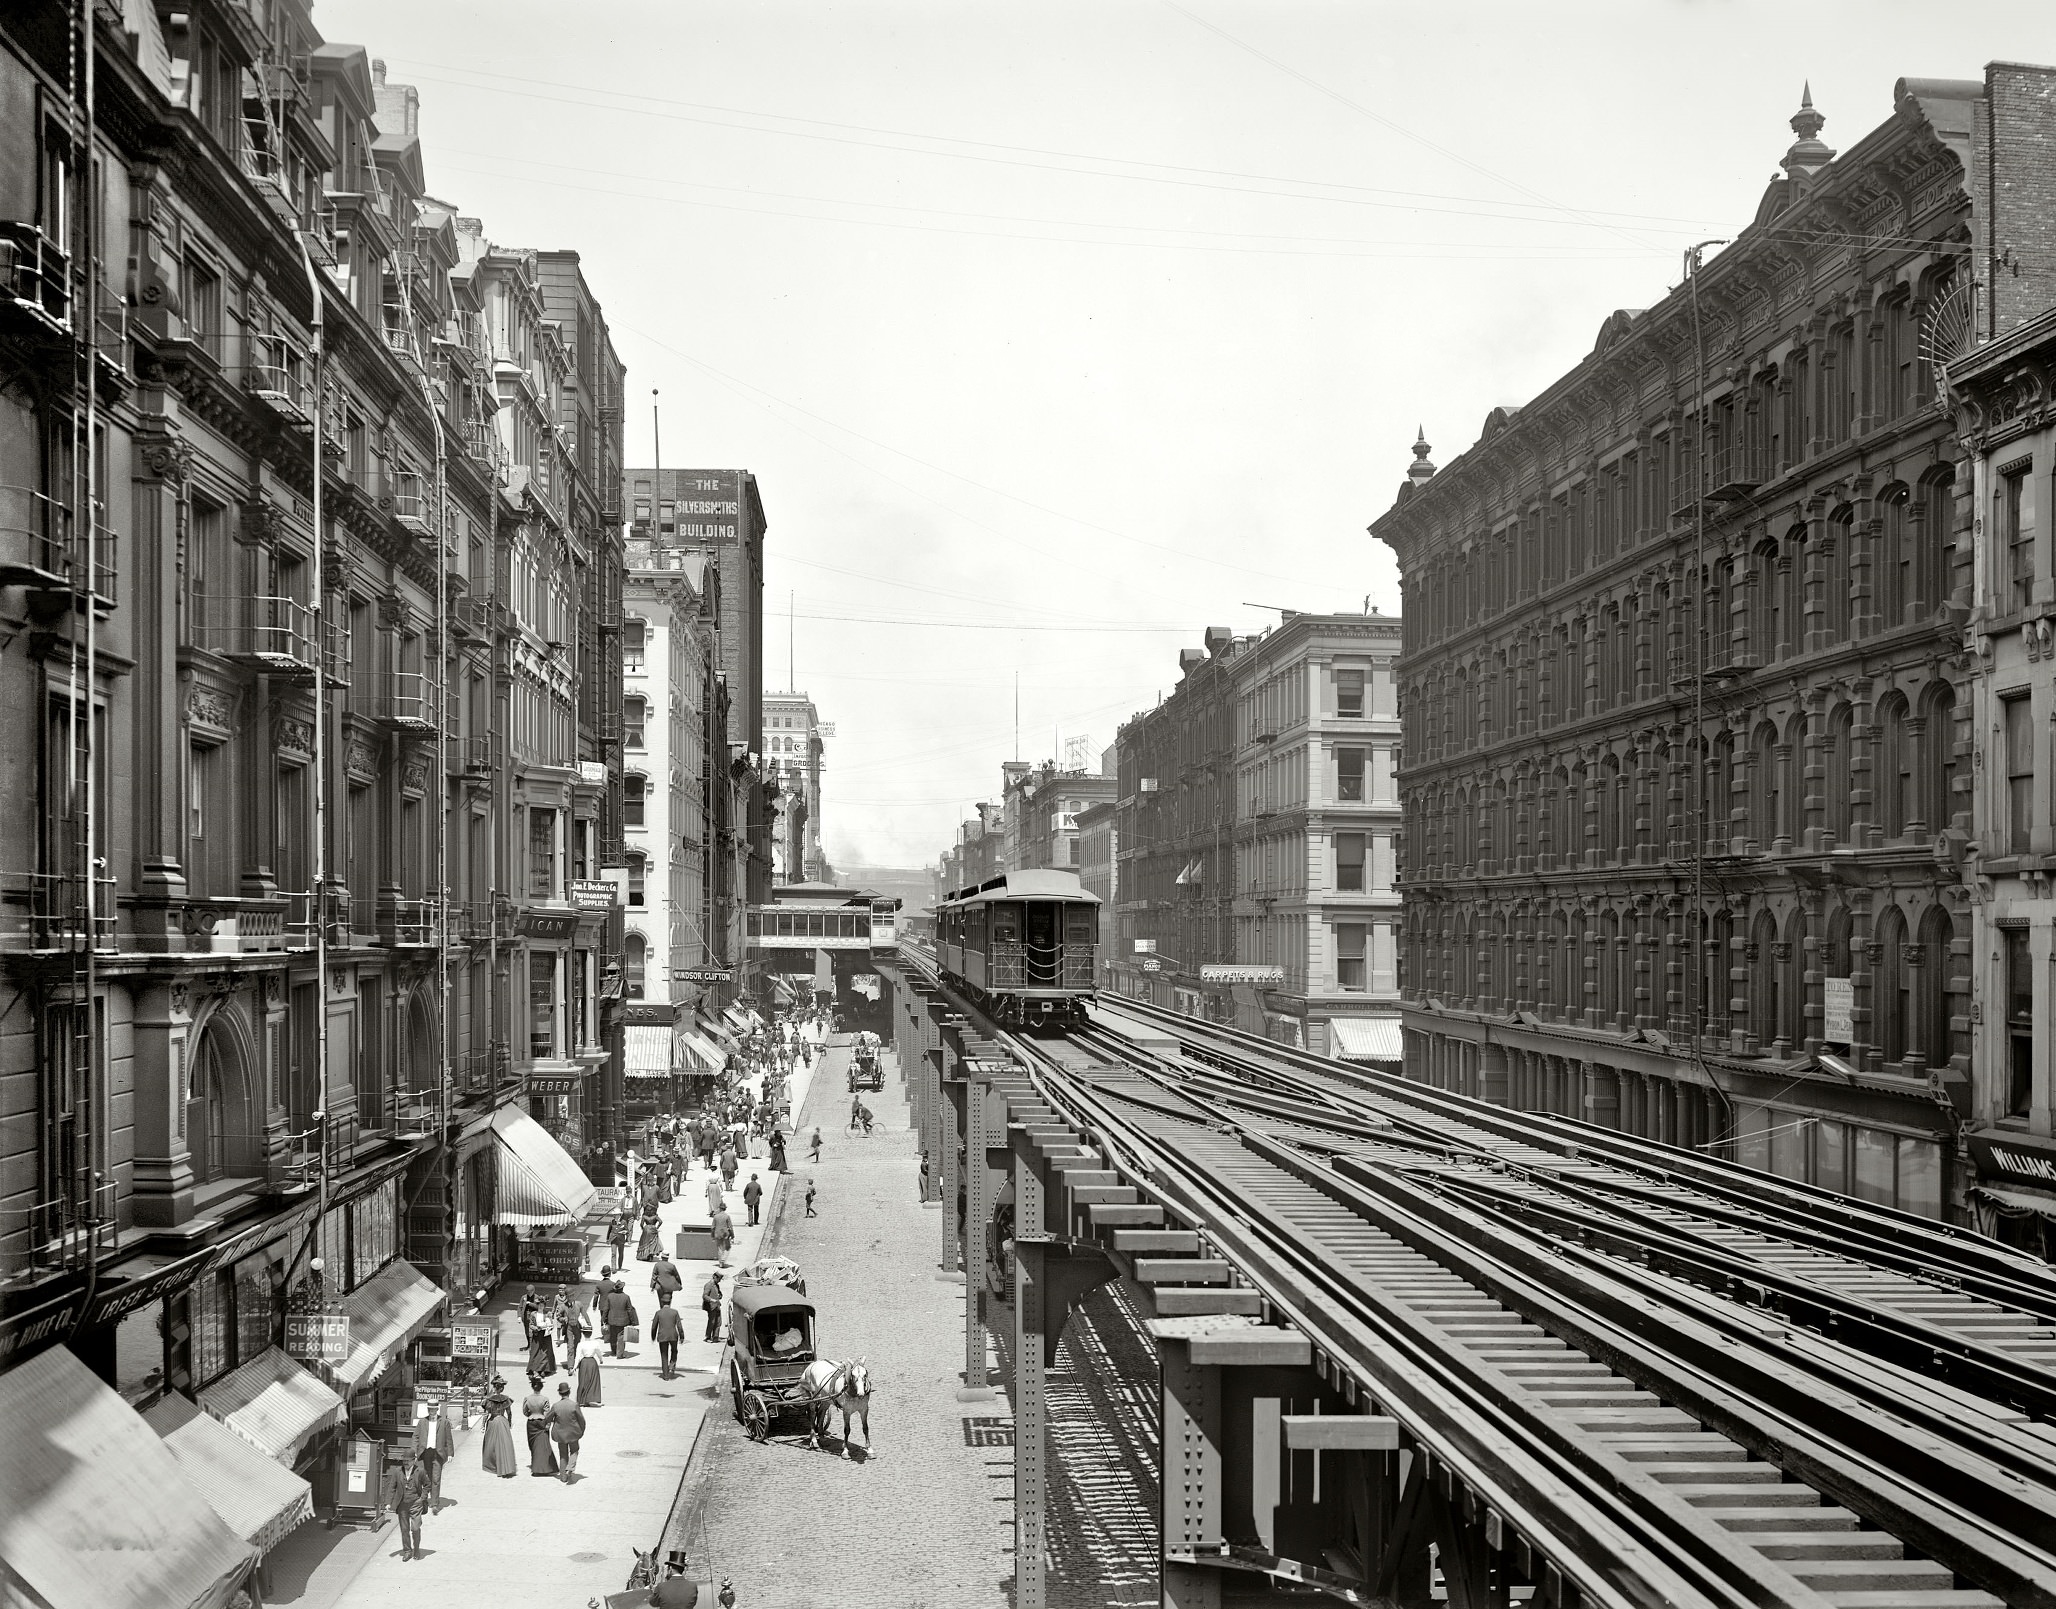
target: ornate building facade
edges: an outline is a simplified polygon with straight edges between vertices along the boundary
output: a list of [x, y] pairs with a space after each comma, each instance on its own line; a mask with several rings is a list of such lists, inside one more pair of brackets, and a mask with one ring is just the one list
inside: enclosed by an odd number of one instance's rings
[[1969, 1176], [1957, 1135], [1969, 1111], [1970, 911], [1962, 870], [1971, 810], [1973, 737], [1963, 628], [1974, 594], [1968, 477], [1927, 348], [1967, 327], [1972, 284], [1990, 269], [1976, 242], [2047, 236], [2046, 208], [1989, 178], [2048, 137], [2048, 70], [1994, 65], [1983, 82], [1900, 81], [1891, 118], [1837, 159], [1810, 100], [1792, 120], [1797, 138], [1748, 227], [1652, 309], [1608, 316], [1591, 355], [1525, 407], [1493, 411], [1477, 444], [1438, 475], [1423, 440], [1397, 504], [1370, 527], [1399, 557], [1408, 637], [1402, 661], [1406, 1061], [1410, 1077], [1735, 1156], [1749, 1164], [1930, 1215], [1961, 1211]]

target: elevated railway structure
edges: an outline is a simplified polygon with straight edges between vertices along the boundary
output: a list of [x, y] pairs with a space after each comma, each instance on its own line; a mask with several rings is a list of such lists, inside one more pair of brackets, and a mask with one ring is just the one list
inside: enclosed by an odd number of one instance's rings
[[945, 1221], [945, 1260], [966, 1272], [966, 1392], [983, 1388], [990, 1335], [1014, 1412], [1019, 1609], [1048, 1603], [1049, 1370], [1070, 1313], [1096, 1289], [1115, 1283], [1156, 1347], [1161, 1601], [1185, 1609], [1312, 1594], [1363, 1605], [1845, 1606], [1849, 1609], [1968, 1609], [2056, 1604], [2056, 1282], [2046, 1265], [1950, 1228], [1569, 1120], [1517, 1113], [1123, 1001], [1101, 1003], [1087, 1027], [1040, 1039], [1002, 1034], [940, 988], [921, 948], [903, 945], [894, 1026]]

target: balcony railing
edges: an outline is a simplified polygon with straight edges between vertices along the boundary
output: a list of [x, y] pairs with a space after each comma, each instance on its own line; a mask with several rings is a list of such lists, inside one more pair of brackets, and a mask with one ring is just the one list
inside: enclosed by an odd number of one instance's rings
[[315, 620], [309, 607], [290, 597], [258, 596], [225, 601], [240, 617], [231, 623], [197, 626], [192, 633], [197, 645], [221, 656], [272, 675], [312, 675], [315, 667]]
[[307, 379], [308, 365], [305, 353], [288, 338], [274, 334], [258, 334], [250, 337], [253, 360], [245, 370], [245, 385], [252, 396], [282, 421], [296, 426], [312, 424], [311, 400]]
[[386, 673], [382, 679], [374, 709], [375, 717], [405, 729], [433, 731], [441, 724], [442, 688], [424, 671], [398, 671]]
[[74, 874], [37, 873], [30, 876], [31, 908], [31, 946], [37, 950], [81, 951], [86, 949], [109, 950], [115, 949], [115, 878], [105, 874], [92, 879], [92, 911], [89, 920], [80, 878]]
[[393, 476], [390, 496], [392, 517], [401, 527], [417, 537], [428, 538], [431, 534], [430, 519], [433, 501], [425, 476], [413, 471], [398, 471]]
[[[81, 1168], [72, 1173], [65, 1196], [33, 1203], [27, 1210], [26, 1266], [42, 1270], [82, 1268], [116, 1248], [119, 1227], [116, 1212], [118, 1185], [113, 1179], [94, 1186], [88, 1169]], [[15, 1271], [0, 1264], [0, 1272]]]
[[68, 329], [70, 306], [70, 265], [68, 255], [35, 224], [0, 220], [0, 297], [53, 329]]
[[404, 898], [381, 904], [377, 936], [383, 944], [411, 947], [433, 946], [440, 943], [441, 902], [431, 898]]
[[313, 950], [317, 929], [316, 914], [320, 910], [328, 944], [343, 945], [351, 942], [353, 899], [348, 889], [332, 886], [322, 899], [311, 893], [286, 893], [281, 895], [286, 907], [284, 926], [287, 949], [298, 951]]
[[394, 355], [415, 368], [423, 367], [421, 353], [413, 331], [405, 325], [388, 322], [382, 326], [385, 345]]
[[[23, 487], [0, 485], [0, 584], [54, 590], [78, 586], [85, 579], [77, 573], [82, 557], [71, 507], [55, 497]], [[116, 532], [102, 525], [95, 535], [91, 587], [97, 598], [109, 603], [116, 599]]]

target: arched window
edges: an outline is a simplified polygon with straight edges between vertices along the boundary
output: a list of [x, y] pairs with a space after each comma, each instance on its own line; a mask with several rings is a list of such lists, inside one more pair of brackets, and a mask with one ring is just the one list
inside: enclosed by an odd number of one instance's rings
[[1952, 955], [1953, 923], [1945, 909], [1935, 905], [1924, 916], [1920, 929], [1922, 960], [1918, 981], [1918, 1048], [1923, 1052], [1927, 1066], [1933, 1068], [1948, 1064], [1955, 1052], [1949, 985], [1956, 964]]
[[630, 772], [624, 775], [622, 788], [623, 810], [623, 821], [625, 826], [638, 827], [645, 824], [647, 779], [639, 773]]
[[1852, 760], [1854, 711], [1851, 705], [1844, 703], [1834, 708], [1827, 721], [1824, 754], [1825, 825], [1835, 844], [1826, 847], [1850, 846], [1853, 834], [1853, 809], [1851, 795], [1853, 784]]
[[1930, 473], [1920, 482], [1920, 500], [1916, 510], [1917, 553], [1914, 567], [1912, 603], [1925, 620], [1948, 599], [1951, 579], [1949, 553], [1953, 530], [1955, 489], [1953, 470], [1945, 466]]
[[1748, 652], [1759, 664], [1768, 665], [1776, 658], [1783, 638], [1783, 591], [1780, 585], [1780, 547], [1775, 539], [1764, 538], [1751, 551]]
[[1602, 762], [1599, 783], [1599, 855], [1603, 862], [1616, 862], [1621, 858], [1624, 818], [1621, 767], [1617, 756], [1608, 754]]
[[1780, 609], [1780, 650], [1783, 657], [1793, 657], [1804, 651], [1807, 625], [1806, 598], [1808, 571], [1814, 559], [1814, 547], [1806, 527], [1802, 524], [1791, 528], [1783, 539], [1780, 552], [1780, 577], [1782, 599]]
[[1907, 610], [1913, 599], [1912, 573], [1915, 556], [1912, 549], [1910, 492], [1905, 485], [1896, 483], [1882, 490], [1878, 499], [1879, 518], [1872, 565], [1874, 608], [1881, 630], [1890, 631], [1904, 624]]
[[1617, 956], [1620, 950], [1620, 918], [1613, 910], [1602, 912], [1597, 924], [1598, 962], [1598, 1004], [1602, 1026], [1613, 1026], [1625, 1008], [1625, 998], [1621, 990]]
[[[225, 1178], [261, 1175], [265, 1168], [261, 1114], [254, 1104], [244, 1061], [224, 1026], [210, 1022], [192, 1049], [187, 1131], [195, 1183], [208, 1184]], [[377, 1127], [376, 1107], [362, 1118], [366, 1127]]]
[[1807, 1037], [1805, 1009], [1808, 995], [1805, 979], [1808, 965], [1805, 942], [1805, 919], [1802, 912], [1795, 910], [1787, 920], [1784, 937], [1785, 953], [1780, 968], [1782, 974], [1778, 1037], [1796, 1054]]
[[632, 908], [641, 908], [646, 906], [647, 857], [640, 851], [632, 851], [625, 856], [627, 879], [627, 905]]
[[639, 695], [629, 695], [623, 699], [623, 726], [624, 746], [629, 749], [642, 749], [645, 745], [645, 730], [648, 708], [647, 701]]
[[1592, 847], [1589, 840], [1587, 820], [1587, 791], [1592, 779], [1584, 766], [1580, 763], [1572, 766], [1568, 773], [1569, 785], [1566, 800], [1566, 865], [1579, 868], [1585, 864], [1587, 851]]
[[1776, 963], [1777, 929], [1775, 919], [1768, 910], [1760, 910], [1752, 922], [1747, 959], [1749, 970], [1749, 1031], [1766, 1050], [1778, 1036], [1782, 1002], [1782, 972]]
[[633, 931], [625, 933], [623, 942], [625, 998], [631, 1000], [644, 999], [646, 990], [647, 943], [643, 935]]
[[1952, 825], [1955, 806], [1953, 791], [1955, 737], [1952, 690], [1944, 684], [1936, 684], [1922, 699], [1922, 755], [1918, 799], [1921, 822], [1931, 835], [1943, 832]]
[[1879, 701], [1876, 724], [1878, 736], [1874, 763], [1877, 788], [1878, 822], [1887, 838], [1904, 838], [1911, 822], [1917, 818], [1917, 746], [1910, 728], [1910, 719], [1904, 697], [1894, 693]]
[[1845, 503], [1831, 515], [1826, 528], [1826, 544], [1822, 554], [1825, 648], [1843, 644], [1850, 637], [1853, 605], [1852, 553], [1854, 509]]
[[1584, 1003], [1584, 973], [1582, 964], [1581, 943], [1583, 917], [1581, 913], [1565, 912], [1558, 916], [1558, 953], [1556, 958], [1557, 1004], [1561, 1018], [1574, 1021], [1581, 1020]]
[[1878, 919], [1874, 940], [1879, 958], [1873, 971], [1872, 1000], [1874, 1038], [1886, 1063], [1902, 1062], [1908, 1047], [1908, 1031], [1911, 1020], [1910, 980], [1905, 962], [1906, 924], [1897, 905], [1888, 906]]
[[1751, 809], [1750, 832], [1759, 853], [1768, 853], [1779, 835], [1782, 822], [1782, 776], [1777, 754], [1777, 730], [1767, 721], [1755, 728], [1751, 746]]
[[1707, 762], [1699, 782], [1701, 822], [1698, 826], [1708, 854], [1728, 854], [1733, 831], [1734, 733], [1724, 730], [1716, 734], [1707, 752]]

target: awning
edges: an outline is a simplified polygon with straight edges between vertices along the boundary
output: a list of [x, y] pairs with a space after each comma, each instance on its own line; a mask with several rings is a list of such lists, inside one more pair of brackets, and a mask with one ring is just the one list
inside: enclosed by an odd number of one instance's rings
[[306, 1439], [345, 1418], [345, 1402], [310, 1371], [275, 1346], [200, 1393], [201, 1407], [265, 1456], [282, 1464], [292, 1462]]
[[750, 1024], [749, 1015], [738, 1002], [728, 1006], [723, 1014], [724, 1019], [736, 1034], [746, 1035], [753, 1031]]
[[1335, 1047], [1335, 1054], [1344, 1059], [1398, 1061], [1404, 1060], [1403, 1030], [1399, 1018], [1370, 1018], [1336, 1017], [1329, 1024]]
[[5, 1600], [51, 1609], [221, 1609], [249, 1572], [257, 1551], [232, 1532], [185, 1476], [176, 1457], [118, 1394], [98, 1380], [68, 1348], [56, 1345], [0, 1377], [0, 1561], [4, 1561]]
[[592, 1204], [595, 1187], [556, 1139], [525, 1113], [510, 1106], [498, 1109], [492, 1122], [500, 1145], [496, 1222], [523, 1228], [578, 1220]]
[[143, 1416], [178, 1461], [189, 1483], [202, 1495], [231, 1531], [264, 1554], [312, 1516], [311, 1487], [305, 1479], [262, 1453], [184, 1397], [173, 1393], [166, 1396]]
[[2056, 1219], [2056, 1196], [2032, 1190], [2000, 1187], [1981, 1183], [1975, 1187], [1975, 1194], [1990, 1200], [2004, 1212], [2037, 1214]]
[[717, 1075], [724, 1069], [726, 1059], [725, 1053], [705, 1037], [695, 1031], [685, 1031], [681, 1036], [680, 1043], [688, 1061], [695, 1066], [689, 1069]]
[[698, 1029], [714, 1043], [728, 1053], [737, 1051], [734, 1032], [726, 1023], [718, 1019], [703, 1016], [698, 1019]]
[[341, 1302], [340, 1309], [351, 1321], [352, 1350], [342, 1362], [328, 1367], [330, 1373], [346, 1395], [376, 1380], [397, 1354], [429, 1320], [444, 1301], [444, 1293], [406, 1260], [397, 1258]]
[[669, 1076], [675, 1069], [675, 1031], [669, 1026], [641, 1024], [631, 1024], [626, 1027], [624, 1037], [624, 1075], [629, 1076], [654, 1077]]

